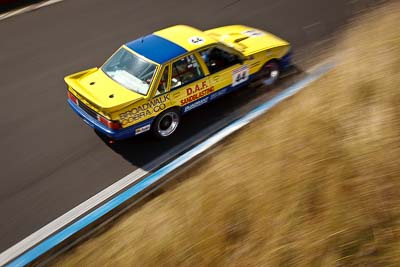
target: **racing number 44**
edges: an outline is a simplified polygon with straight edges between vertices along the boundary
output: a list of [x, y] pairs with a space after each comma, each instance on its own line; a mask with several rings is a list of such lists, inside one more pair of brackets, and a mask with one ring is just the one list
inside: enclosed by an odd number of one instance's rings
[[233, 71], [232, 78], [232, 86], [236, 86], [248, 80], [249, 76], [249, 70], [248, 66], [243, 66]]
[[236, 78], [236, 82], [239, 83], [243, 80], [246, 80], [247, 76], [245, 72], [241, 72], [243, 73], [239, 73]]

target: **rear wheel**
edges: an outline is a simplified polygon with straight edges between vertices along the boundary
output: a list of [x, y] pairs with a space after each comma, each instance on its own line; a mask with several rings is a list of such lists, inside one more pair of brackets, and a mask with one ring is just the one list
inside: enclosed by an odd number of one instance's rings
[[152, 130], [153, 134], [158, 138], [164, 139], [170, 136], [174, 133], [178, 126], [180, 121], [180, 117], [179, 113], [177, 109], [169, 109], [158, 115], [154, 122], [153, 121]]
[[280, 73], [279, 67], [278, 63], [274, 60], [270, 61], [263, 66], [260, 72], [260, 80], [261, 80], [263, 84], [268, 86], [272, 85], [278, 80]]

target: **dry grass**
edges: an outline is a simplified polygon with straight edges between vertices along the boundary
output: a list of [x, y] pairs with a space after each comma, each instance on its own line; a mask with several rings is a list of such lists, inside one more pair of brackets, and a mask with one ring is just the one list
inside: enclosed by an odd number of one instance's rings
[[212, 156], [185, 175], [191, 178], [153, 200], [140, 210], [123, 218], [120, 223], [101, 235], [87, 242], [58, 260], [56, 265], [71, 266], [305, 266], [400, 266], [400, 54], [400, 4], [394, 4], [370, 14], [353, 26], [337, 49], [341, 57], [340, 65], [331, 73], [295, 97], [287, 101], [213, 150]]

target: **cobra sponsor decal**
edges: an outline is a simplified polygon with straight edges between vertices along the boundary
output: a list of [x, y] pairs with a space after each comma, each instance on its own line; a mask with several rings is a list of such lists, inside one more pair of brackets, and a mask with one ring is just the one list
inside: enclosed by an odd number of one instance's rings
[[208, 86], [206, 81], [204, 81], [202, 82], [197, 84], [193, 87], [186, 88], [186, 91], [187, 97], [181, 100], [181, 105], [183, 106], [188, 104], [198, 99], [208, 95], [215, 91], [213, 86], [211, 87]]
[[187, 112], [204, 104], [208, 102], [209, 98], [210, 97], [206, 97], [206, 98], [201, 99], [191, 104], [188, 104], [190, 105], [184, 107], [184, 112]]
[[168, 94], [164, 94], [166, 95], [161, 96], [139, 106], [133, 108], [123, 113], [119, 114], [120, 120], [123, 125], [124, 125], [140, 120], [140, 119], [154, 115], [162, 111], [167, 108], [166, 102], [170, 101], [170, 95]]

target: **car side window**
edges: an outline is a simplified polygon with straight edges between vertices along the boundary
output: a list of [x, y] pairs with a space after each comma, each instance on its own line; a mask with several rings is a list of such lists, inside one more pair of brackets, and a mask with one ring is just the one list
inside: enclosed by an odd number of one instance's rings
[[156, 96], [165, 93], [167, 90], [168, 82], [169, 66], [168, 66], [166, 67], [165, 67], [162, 75], [156, 92]]
[[172, 71], [171, 88], [172, 89], [179, 87], [197, 80], [205, 76], [204, 75], [198, 62], [195, 56], [193, 54], [185, 57], [173, 63], [172, 67]]
[[238, 56], [234, 54], [232, 54], [217, 47], [213, 47], [208, 49], [207, 49], [200, 52], [201, 57], [203, 58], [211, 74], [215, 73], [221, 70], [225, 69], [241, 62]]

